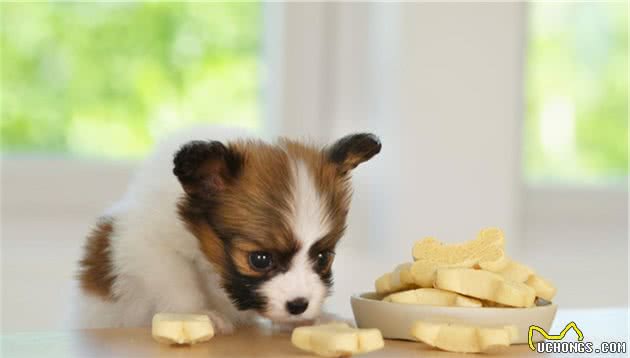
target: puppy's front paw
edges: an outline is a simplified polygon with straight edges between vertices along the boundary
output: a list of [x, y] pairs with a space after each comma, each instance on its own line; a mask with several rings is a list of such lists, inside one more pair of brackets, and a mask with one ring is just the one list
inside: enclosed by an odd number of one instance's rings
[[207, 311], [203, 313], [205, 313], [210, 319], [213, 325], [216, 334], [222, 334], [226, 335], [234, 333], [235, 327], [233, 323], [226, 317], [222, 314], [218, 312], [214, 311]]
[[344, 318], [335, 314], [324, 312], [322, 313], [321, 313], [319, 317], [314, 320], [313, 325], [328, 324], [326, 323], [340, 322], [345, 323], [352, 327], [355, 327], [355, 323], [354, 320]]

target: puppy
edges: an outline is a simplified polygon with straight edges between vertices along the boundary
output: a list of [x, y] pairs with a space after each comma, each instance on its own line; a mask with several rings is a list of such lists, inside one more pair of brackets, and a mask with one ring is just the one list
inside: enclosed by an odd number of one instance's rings
[[141, 166], [123, 198], [101, 217], [87, 239], [77, 274], [81, 295], [77, 313], [81, 327], [147, 326], [155, 312], [206, 313], [220, 333], [230, 333], [236, 326], [249, 323], [261, 315], [275, 322], [289, 323], [318, 319], [323, 302], [333, 283], [331, 267], [337, 243], [344, 233], [351, 194], [350, 175], [354, 167], [378, 154], [382, 145], [373, 134], [356, 134], [347, 136], [325, 148], [318, 148], [288, 139], [280, 139], [274, 144], [252, 139], [235, 139], [218, 134], [213, 140], [199, 140], [163, 146]]

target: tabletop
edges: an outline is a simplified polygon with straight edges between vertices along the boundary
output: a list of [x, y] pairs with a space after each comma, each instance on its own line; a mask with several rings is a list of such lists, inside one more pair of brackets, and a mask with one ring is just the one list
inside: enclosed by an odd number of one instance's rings
[[[239, 329], [233, 335], [218, 335], [207, 342], [189, 346], [171, 346], [158, 343], [152, 339], [149, 327], [141, 328], [118, 328], [47, 332], [14, 333], [2, 337], [2, 357], [12, 357], [157, 357], [205, 358], [222, 357], [312, 357], [312, 355], [295, 348], [290, 341], [290, 332], [274, 330], [266, 325]], [[579, 322], [583, 329], [586, 340], [598, 342], [612, 340], [627, 341], [626, 334], [619, 331], [627, 326], [627, 309], [608, 310], [566, 311], [558, 315], [554, 324], [554, 330], [565, 324], [567, 319]], [[396, 358], [409, 357], [438, 357], [442, 358], [471, 356], [440, 351], [422, 343], [397, 340], [386, 340], [384, 349], [360, 356], [365, 358], [386, 357]], [[493, 354], [490, 357], [541, 357], [576, 356], [576, 354], [542, 354], [531, 351], [527, 345], [515, 345]], [[615, 337], [601, 334], [604, 327], [616, 332]], [[596, 332], [601, 335], [594, 335], [590, 332]], [[627, 356], [618, 354], [613, 357]]]
[[[206, 358], [221, 357], [270, 357], [279, 358], [299, 357], [304, 358], [312, 355], [293, 347], [290, 341], [290, 334], [286, 332], [271, 332], [265, 329], [257, 328], [242, 329], [233, 335], [217, 336], [207, 342], [189, 346], [171, 346], [158, 343], [152, 339], [149, 328], [126, 328], [122, 329], [100, 329], [69, 331], [57, 333], [25, 333], [8, 336], [3, 339], [3, 352], [5, 357], [153, 357], [182, 357], [191, 358], [202, 357]], [[384, 349], [360, 356], [365, 358], [386, 357], [462, 357], [458, 354], [438, 351], [424, 344], [413, 342], [393, 340], [386, 340]], [[527, 345], [518, 345], [509, 348], [493, 357], [523, 356], [541, 357], [541, 355], [531, 351]]]
[[[189, 346], [172, 346], [158, 343], [152, 339], [149, 328], [126, 328], [122, 329], [98, 329], [43, 333], [28, 333], [16, 334], [4, 337], [2, 351], [4, 357], [153, 357], [211, 358], [216, 357], [301, 357], [313, 356], [296, 348], [290, 342], [290, 335], [286, 332], [271, 332], [265, 329], [253, 328], [242, 329], [233, 335], [217, 336], [207, 342]], [[361, 356], [366, 358], [387, 357], [395, 358], [412, 357], [460, 357], [464, 355], [440, 351], [421, 343], [396, 340], [386, 340], [384, 349], [366, 354]], [[492, 357], [548, 357], [565, 356], [560, 354], [541, 354], [531, 351], [527, 345], [515, 345], [493, 354]]]

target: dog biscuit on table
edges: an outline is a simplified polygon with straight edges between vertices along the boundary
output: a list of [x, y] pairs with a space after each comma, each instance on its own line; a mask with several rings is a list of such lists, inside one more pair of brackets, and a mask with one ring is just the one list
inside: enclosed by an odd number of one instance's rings
[[462, 353], [475, 353], [491, 351], [502, 347], [506, 347], [516, 340], [517, 336], [517, 330], [515, 326], [508, 326], [497, 328], [490, 328], [478, 327], [466, 325], [417, 321], [413, 325], [411, 329], [411, 335], [418, 340], [432, 346], [446, 351]]
[[551, 302], [556, 293], [557, 289], [552, 283], [545, 279], [539, 276], [534, 274], [524, 283], [534, 289], [536, 296], [544, 299]]
[[463, 296], [456, 293], [434, 288], [419, 288], [421, 289], [410, 290], [394, 293], [384, 298], [383, 301], [397, 303], [423, 305], [448, 306], [473, 307], [482, 307], [481, 301], [473, 298]]
[[507, 280], [500, 275], [492, 272], [482, 270], [457, 268], [455, 269], [441, 269], [437, 271], [435, 283], [435, 287], [465, 295], [514, 307], [529, 307], [533, 306], [536, 295], [535, 290], [524, 283]]
[[298, 327], [293, 330], [291, 340], [293, 345], [303, 350], [327, 357], [337, 357], [369, 352], [378, 350], [384, 347], [384, 342], [381, 333], [378, 329], [362, 329], [352, 328], [344, 323], [332, 323], [322, 325]]
[[173, 344], [193, 344], [210, 340], [214, 335], [214, 328], [208, 316], [201, 314], [185, 314], [159, 313], [154, 315], [152, 322], [152, 335], [155, 340], [162, 343]]

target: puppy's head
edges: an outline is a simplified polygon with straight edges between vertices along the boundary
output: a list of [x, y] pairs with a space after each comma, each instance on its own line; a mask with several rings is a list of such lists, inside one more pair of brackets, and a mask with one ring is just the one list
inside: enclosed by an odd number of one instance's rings
[[202, 251], [222, 277], [222, 285], [239, 310], [256, 310], [262, 315], [276, 321], [295, 321], [315, 318], [320, 312], [321, 306], [332, 285], [331, 267], [337, 242], [344, 233], [351, 192], [350, 171], [379, 152], [381, 147], [378, 138], [370, 134], [355, 134], [343, 138], [331, 146], [321, 149], [284, 139], [273, 145], [259, 141], [239, 141], [228, 143], [212, 141], [193, 141], [184, 146], [175, 154], [174, 171], [186, 194], [179, 203], [179, 215], [189, 229], [199, 240]]

